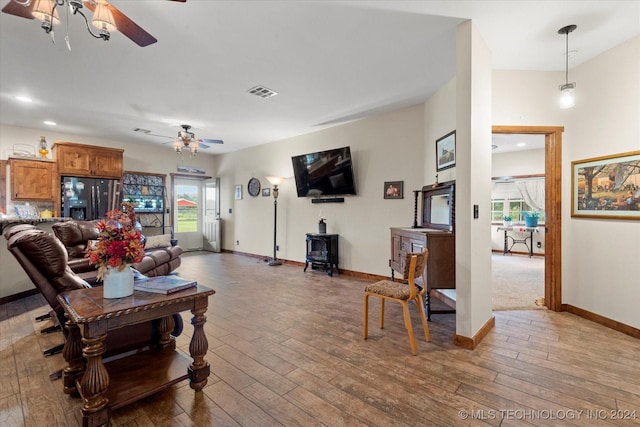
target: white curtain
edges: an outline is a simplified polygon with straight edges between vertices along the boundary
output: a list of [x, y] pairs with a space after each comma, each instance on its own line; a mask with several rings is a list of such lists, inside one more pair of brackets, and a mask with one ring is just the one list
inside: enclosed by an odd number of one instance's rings
[[515, 182], [516, 186], [520, 191], [525, 202], [532, 208], [540, 211], [544, 211], [545, 205], [545, 182], [543, 178], [539, 180], [518, 180]]

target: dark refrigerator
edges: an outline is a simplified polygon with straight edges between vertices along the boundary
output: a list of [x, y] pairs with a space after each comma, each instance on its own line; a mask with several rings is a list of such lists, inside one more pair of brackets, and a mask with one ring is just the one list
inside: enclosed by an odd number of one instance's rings
[[107, 211], [120, 207], [121, 200], [120, 187], [120, 181], [116, 179], [107, 179], [63, 176], [61, 179], [62, 213], [63, 217], [70, 217], [77, 220], [92, 220], [104, 218]]

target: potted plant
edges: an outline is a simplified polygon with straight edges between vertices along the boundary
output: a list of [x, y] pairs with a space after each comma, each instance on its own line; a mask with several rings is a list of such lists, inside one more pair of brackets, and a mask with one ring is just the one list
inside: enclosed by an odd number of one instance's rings
[[505, 215], [503, 218], [503, 225], [508, 227], [513, 225], [512, 224], [513, 219], [511, 215]]
[[538, 221], [542, 214], [540, 211], [535, 210], [533, 211], [524, 211], [523, 210], [522, 215], [524, 218], [526, 227], [537, 227]]

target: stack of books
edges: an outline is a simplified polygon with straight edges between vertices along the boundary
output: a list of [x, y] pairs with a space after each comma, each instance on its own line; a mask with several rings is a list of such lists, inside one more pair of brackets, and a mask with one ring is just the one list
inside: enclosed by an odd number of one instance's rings
[[158, 293], [166, 295], [192, 288], [197, 287], [197, 282], [192, 280], [185, 279], [174, 275], [167, 276], [147, 277], [134, 281], [134, 290], [138, 291], [154, 293]]

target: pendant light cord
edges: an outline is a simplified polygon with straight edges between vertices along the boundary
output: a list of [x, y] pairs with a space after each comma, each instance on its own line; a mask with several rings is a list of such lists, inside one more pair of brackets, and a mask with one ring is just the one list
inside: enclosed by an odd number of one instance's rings
[[565, 74], [566, 84], [568, 84], [568, 38], [569, 32], [567, 32], [566, 35], [566, 57], [566, 61]]

